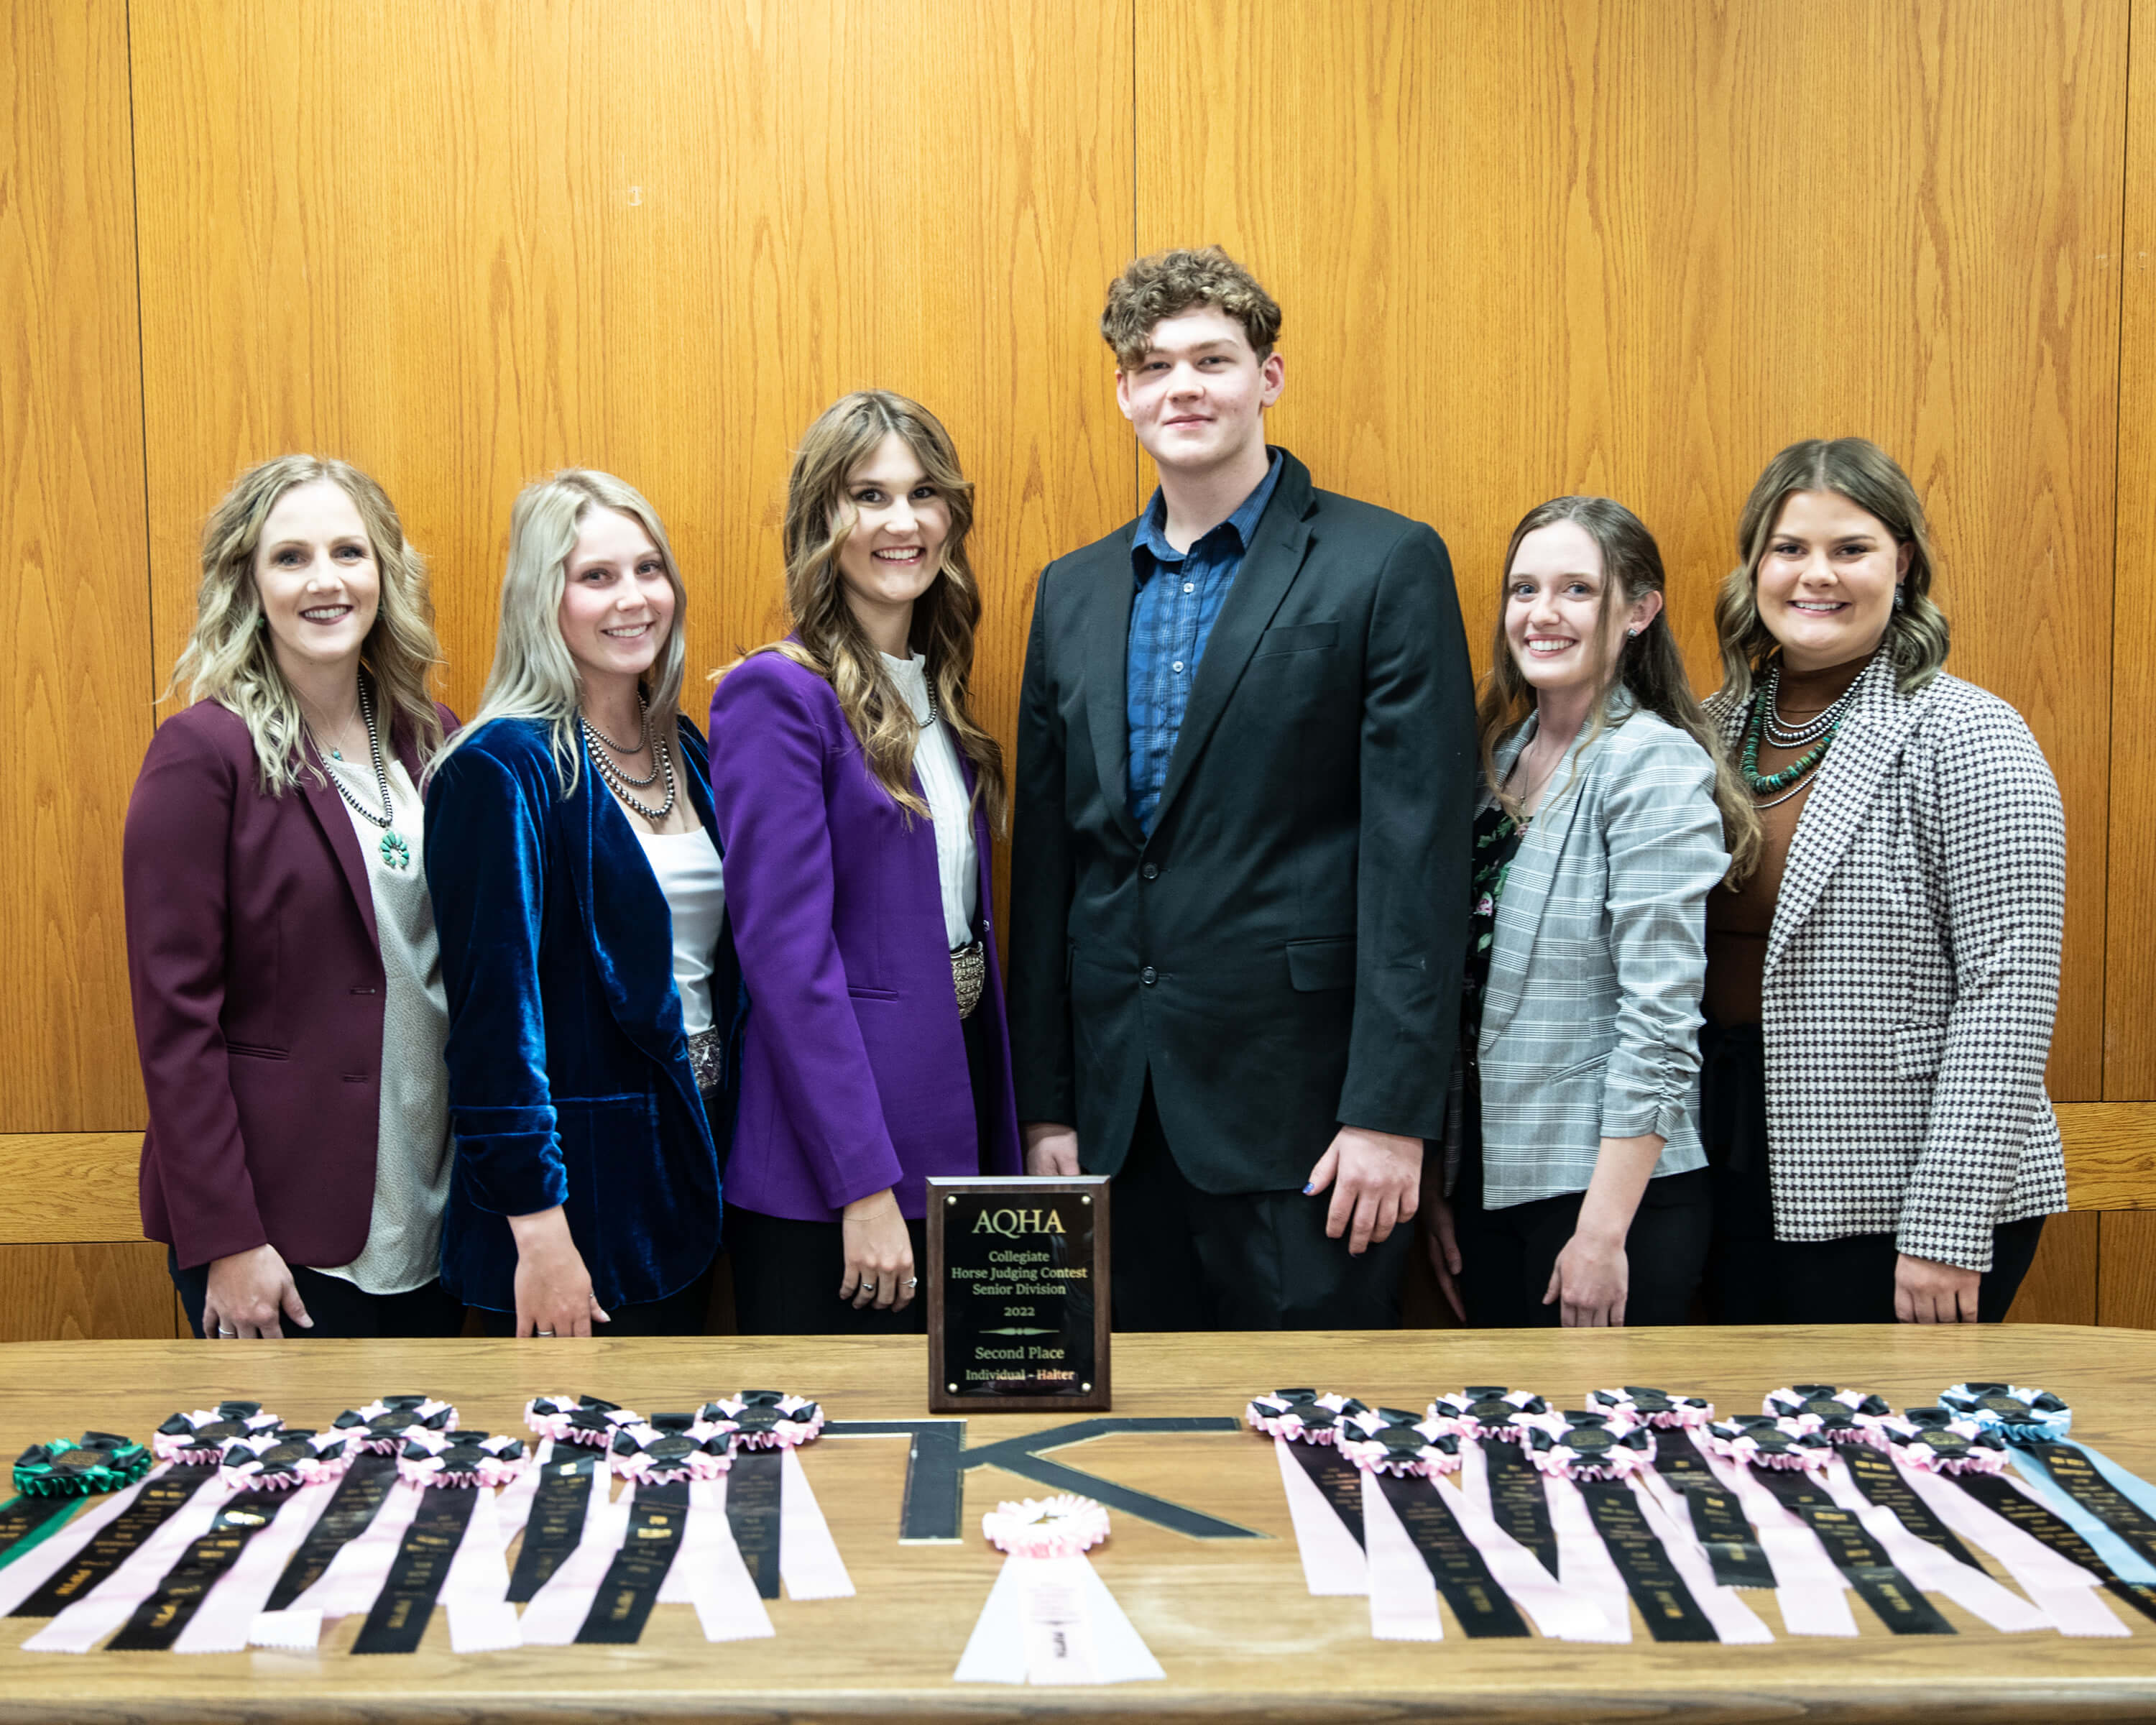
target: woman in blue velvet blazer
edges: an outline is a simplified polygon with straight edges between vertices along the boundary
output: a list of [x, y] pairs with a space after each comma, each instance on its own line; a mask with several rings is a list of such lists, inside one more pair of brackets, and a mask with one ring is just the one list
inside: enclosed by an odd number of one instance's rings
[[[444, 1230], [443, 1281], [502, 1332], [529, 1334], [700, 1334], [720, 1229], [720, 1141], [732, 1125], [727, 1073], [741, 990], [723, 902], [704, 741], [679, 713], [681, 589], [661, 525], [640, 495], [608, 475], [571, 471], [528, 488], [516, 506], [495, 661], [476, 717], [439, 761], [427, 798], [427, 855], [451, 1015], [447, 1056], [456, 1166]], [[636, 750], [613, 742], [642, 730]], [[710, 1028], [685, 1029], [692, 1009]]]

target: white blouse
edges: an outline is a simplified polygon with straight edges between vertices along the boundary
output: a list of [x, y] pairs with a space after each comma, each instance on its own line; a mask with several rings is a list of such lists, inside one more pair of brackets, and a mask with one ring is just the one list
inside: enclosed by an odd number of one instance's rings
[[970, 945], [975, 938], [974, 924], [978, 905], [978, 857], [971, 798], [952, 737], [940, 716], [931, 724], [925, 657], [917, 654], [904, 660], [885, 654], [882, 660], [921, 727], [913, 765], [933, 819], [941, 895], [947, 942], [953, 950]]
[[715, 954], [726, 911], [721, 859], [701, 821], [687, 834], [654, 834], [633, 821], [637, 836], [671, 911], [674, 977], [680, 999], [685, 1032], [691, 1036], [714, 1026], [711, 984]]
[[[344, 804], [366, 860], [385, 983], [375, 1189], [368, 1235], [361, 1255], [346, 1266], [322, 1269], [372, 1295], [400, 1294], [422, 1286], [439, 1276], [439, 1240], [452, 1165], [444, 1058], [449, 1019], [437, 936], [424, 866], [422, 802], [403, 763], [393, 757], [387, 762], [393, 816], [392, 829], [403, 841], [409, 861], [393, 868], [382, 853], [383, 829]], [[370, 758], [324, 762], [364, 807], [380, 808], [380, 789]]]

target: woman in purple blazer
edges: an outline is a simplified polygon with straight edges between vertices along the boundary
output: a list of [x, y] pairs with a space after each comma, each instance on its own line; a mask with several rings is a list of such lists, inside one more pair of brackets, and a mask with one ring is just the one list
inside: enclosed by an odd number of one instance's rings
[[207, 524], [195, 628], [173, 675], [195, 702], [157, 727], [128, 809], [122, 863], [135, 1026], [150, 1110], [139, 1182], [145, 1235], [169, 1244], [168, 1265], [192, 1325], [205, 1337], [357, 1337], [455, 1334], [464, 1313], [439, 1283], [439, 1241], [450, 1163], [442, 1049], [448, 1020], [422, 858], [420, 781], [454, 719], [427, 695], [436, 648], [424, 567], [380, 485], [343, 462], [289, 454], [244, 474]]
[[916, 403], [880, 390], [845, 396], [808, 429], [793, 465], [783, 531], [791, 634], [726, 672], [711, 707], [711, 775], [747, 1009], [737, 1122], [726, 1174], [727, 1219], [739, 1326], [747, 1334], [919, 1330], [916, 1266], [923, 1254], [925, 1177], [1021, 1172], [1007, 1033], [992, 923], [990, 844], [1008, 809], [1000, 748], [973, 716], [969, 684], [980, 598], [965, 552], [972, 498], [947, 432]]

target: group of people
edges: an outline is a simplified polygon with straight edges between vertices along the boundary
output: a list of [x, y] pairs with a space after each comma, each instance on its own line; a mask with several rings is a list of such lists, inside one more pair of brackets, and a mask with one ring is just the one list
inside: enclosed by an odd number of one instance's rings
[[[1286, 382], [1279, 305], [1214, 248], [1137, 259], [1111, 285], [1102, 321], [1120, 403], [1160, 481], [1138, 519], [1045, 567], [1035, 588], [1012, 766], [980, 718], [972, 490], [946, 429], [921, 405], [880, 390], [847, 394], [808, 429], [791, 467], [783, 533], [788, 634], [720, 672], [705, 732], [683, 711], [685, 588], [663, 521], [624, 480], [573, 469], [527, 486], [514, 505], [492, 670], [464, 724], [428, 693], [437, 652], [424, 568], [382, 487], [345, 462], [291, 454], [247, 472], [208, 520], [195, 628], [172, 678], [193, 702], [157, 727], [127, 814], [124, 875], [134, 1018], [149, 1101], [140, 1197], [191, 1321], [204, 1337], [454, 1334], [472, 1307], [497, 1335], [697, 1334], [724, 1270], [744, 1332], [917, 1329], [926, 1178], [980, 1173], [1111, 1176], [1113, 1322], [1123, 1330], [1390, 1326], [1417, 1241], [1455, 1312], [1477, 1325], [1998, 1320], [2066, 1196], [2058, 1131], [2043, 1090], [2063, 925], [2063, 814], [2041, 752], [2010, 706], [1952, 675], [1922, 506], [1901, 469], [1861, 439], [1797, 443], [1770, 460], [1745, 504], [1715, 613], [1722, 686], [1702, 704], [1676, 650], [1655, 538], [1620, 502], [1568, 495], [1528, 511], [1504, 553], [1491, 669], [1476, 696], [1446, 547], [1430, 526], [1324, 490], [1264, 429]], [[1011, 901], [998, 927], [991, 846], [1009, 835]]]

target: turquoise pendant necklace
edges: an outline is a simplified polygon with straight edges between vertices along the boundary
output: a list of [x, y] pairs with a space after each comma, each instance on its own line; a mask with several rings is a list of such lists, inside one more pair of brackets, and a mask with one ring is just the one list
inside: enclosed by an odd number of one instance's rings
[[[377, 851], [386, 868], [400, 871], [409, 868], [412, 858], [408, 843], [393, 828], [395, 810], [371, 701], [363, 677], [358, 686], [359, 706], [369, 742], [370, 754], [382, 802], [382, 812], [378, 814], [358, 800], [334, 771], [329, 776], [341, 798], [356, 813], [382, 830]], [[331, 750], [331, 758], [342, 762], [341, 752]]]

